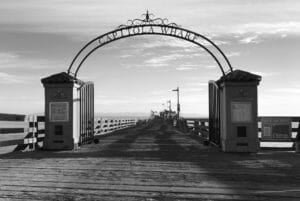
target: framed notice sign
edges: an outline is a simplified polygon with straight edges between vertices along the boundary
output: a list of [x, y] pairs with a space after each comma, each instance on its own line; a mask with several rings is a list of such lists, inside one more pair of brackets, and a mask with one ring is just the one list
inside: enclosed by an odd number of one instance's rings
[[262, 126], [262, 140], [277, 141], [285, 141], [291, 139], [291, 119], [288, 117], [263, 117], [261, 118]]
[[231, 105], [231, 116], [232, 122], [240, 123], [247, 122], [251, 122], [252, 120], [252, 106], [251, 102], [232, 102]]
[[62, 121], [62, 122], [69, 121], [69, 103], [67, 102], [50, 102], [49, 108], [49, 112], [50, 118], [49, 118], [51, 122], [55, 122]]

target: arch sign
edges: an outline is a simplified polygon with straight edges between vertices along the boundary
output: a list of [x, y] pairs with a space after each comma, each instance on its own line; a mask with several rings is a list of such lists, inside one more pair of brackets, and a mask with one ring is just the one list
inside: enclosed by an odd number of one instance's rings
[[94, 137], [94, 86], [92, 82], [84, 82], [76, 78], [81, 67], [88, 57], [99, 48], [114, 41], [124, 38], [143, 35], [159, 35], [168, 36], [184, 40], [195, 44], [207, 52], [214, 60], [222, 72], [222, 77], [218, 80], [209, 82], [209, 109], [210, 113], [209, 122], [209, 140], [221, 146], [223, 151], [234, 152], [256, 152], [258, 149], [257, 144], [258, 140], [257, 131], [257, 87], [262, 77], [244, 71], [233, 69], [228, 59], [222, 50], [210, 39], [198, 33], [182, 28], [174, 23], [168, 23], [168, 19], [156, 18], [147, 11], [143, 19], [128, 20], [127, 24], [120, 25], [115, 29], [93, 39], [89, 42], [76, 54], [69, 67], [67, 72], [58, 73], [42, 79], [45, 90], [45, 130], [44, 149], [72, 149], [78, 145], [89, 143]]
[[[228, 59], [224, 53], [213, 41], [206, 37], [202, 35], [187, 29], [182, 28], [175, 23], [168, 23], [168, 20], [165, 18], [152, 18], [153, 14], [150, 14], [147, 10], [146, 14], [142, 14], [146, 17], [144, 19], [140, 19], [128, 20], [127, 24], [120, 25], [115, 29], [102, 35], [95, 38], [89, 42], [77, 53], [75, 57], [72, 61], [68, 69], [68, 74], [73, 74], [76, 78], [80, 68], [85, 61], [94, 51], [103, 46], [117, 40], [124, 38], [141, 35], [163, 35], [177, 38], [182, 39], [188, 41], [197, 45], [203, 49], [213, 58], [220, 69], [223, 76], [229, 71], [232, 72], [233, 70], [231, 65]], [[228, 68], [223, 68], [226, 66]]]

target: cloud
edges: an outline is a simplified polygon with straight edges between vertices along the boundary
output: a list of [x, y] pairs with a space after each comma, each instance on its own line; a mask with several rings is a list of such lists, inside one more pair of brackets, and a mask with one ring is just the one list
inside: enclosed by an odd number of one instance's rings
[[52, 69], [55, 67], [63, 66], [63, 64], [45, 59], [39, 59], [27, 58], [20, 55], [16, 53], [8, 52], [0, 52], [0, 69], [12, 69], [16, 68], [21, 69], [45, 69], [52, 68]]
[[176, 70], [181, 71], [187, 71], [194, 70], [197, 68], [186, 66], [179, 66], [181, 67], [176, 67]]
[[249, 36], [242, 39], [241, 38], [239, 42], [243, 44], [258, 43], [262, 41], [258, 39], [258, 35], [252, 35], [254, 36]]
[[285, 34], [292, 33], [300, 33], [300, 22], [296, 21], [282, 21], [284, 22], [270, 23], [263, 22], [257, 23], [247, 23], [239, 26], [237, 31], [241, 34], [249, 33], [266, 34], [280, 34], [287, 33]]
[[159, 71], [164, 72], [169, 70], [164, 67], [168, 67], [169, 66], [168, 64], [160, 63], [143, 63], [139, 64], [121, 64], [122, 67], [126, 69], [135, 69], [133, 68], [140, 69], [144, 69], [148, 68], [157, 69]]
[[98, 105], [104, 105], [108, 106], [119, 105], [129, 104], [133, 104], [138, 100], [134, 97], [122, 96], [109, 96], [97, 95], [95, 99], [95, 104]]
[[204, 87], [204, 86], [207, 87], [208, 85], [208, 83], [202, 82], [189, 82], [191, 83], [187, 83], [186, 86], [191, 86]]
[[12, 61], [18, 59], [18, 56], [15, 54], [10, 53], [6, 52], [0, 52], [0, 60], [1, 64], [8, 64]]
[[[200, 82], [192, 82], [188, 83], [184, 84], [185, 85], [180, 88], [181, 93], [185, 94], [182, 96], [186, 97], [185, 96], [192, 98], [187, 94], [194, 94], [194, 92], [201, 92], [205, 94], [207, 94], [208, 87], [208, 83]], [[195, 96], [193, 96], [191, 97], [195, 98]], [[197, 99], [199, 101], [198, 97]], [[196, 96], [197, 97], [199, 96]]]
[[115, 99], [97, 99], [95, 102], [96, 105], [116, 105], [127, 104], [134, 103], [134, 101], [123, 99], [125, 100]]
[[243, 44], [257, 44], [262, 42], [262, 36], [271, 35], [277, 35], [283, 38], [287, 37], [290, 34], [300, 34], [300, 22], [292, 21], [287, 21], [283, 22], [272, 23], [262, 22], [258, 23], [256, 22], [243, 24], [241, 25], [236, 25], [232, 32], [238, 33], [239, 34], [234, 37], [238, 38], [240, 43]]
[[159, 65], [164, 66], [168, 65], [165, 63], [167, 62], [175, 59], [177, 59], [169, 55], [164, 55], [166, 56], [160, 56], [154, 57], [145, 61], [145, 64], [153, 65], [154, 66]]
[[298, 105], [299, 105], [300, 93], [300, 89], [298, 88], [291, 87], [287, 87], [285, 88], [281, 88], [268, 90], [267, 92], [261, 93], [259, 94], [258, 99], [259, 115], [274, 116], [299, 116], [299, 112], [300, 112]]
[[186, 55], [182, 54], [169, 54], [171, 55], [166, 55], [153, 57], [149, 59], [144, 62], [145, 64], [145, 66], [158, 67], [163, 67], [168, 66], [171, 61], [177, 60], [177, 59], [186, 57]]
[[187, 107], [188, 105], [193, 108], [203, 104], [204, 104], [206, 108], [208, 104], [207, 105], [208, 100], [206, 97], [204, 100], [205, 95], [198, 95], [202, 93], [193, 93], [196, 92], [203, 92], [205, 91], [197, 88], [191, 88], [189, 89], [184, 89], [183, 88], [182, 93], [188, 92], [188, 93], [181, 97], [181, 105], [186, 105], [183, 107]]
[[[141, 41], [144, 41], [137, 44], [131, 45], [131, 47], [136, 48], [142, 49], [149, 48], [149, 49], [154, 48], [158, 48], [167, 47], [176, 49], [181, 50], [185, 52], [191, 52], [189, 53], [195, 52], [199, 52], [199, 46], [190, 42], [179, 38], [167, 37], [163, 37], [152, 39], [154, 38], [149, 39], [148, 37], [141, 37]], [[219, 46], [223, 45], [230, 44], [230, 41], [224, 40], [220, 40], [219, 35], [215, 35], [212, 37], [208, 37], [207, 35], [211, 35], [210, 33], [205, 36], [212, 40], [215, 44]], [[205, 46], [208, 47], [213, 45], [204, 39], [198, 38], [200, 43]], [[203, 51], [202, 47], [200, 49]]]
[[10, 74], [4, 72], [0, 72], [0, 83], [3, 84], [11, 84], [22, 83], [26, 83], [26, 79], [23, 77]]
[[123, 54], [125, 55], [120, 55], [120, 58], [128, 58], [134, 56], [129, 54]]
[[176, 70], [181, 71], [187, 71], [196, 70], [197, 69], [199, 65], [193, 64], [183, 64], [178, 67], [176, 67]]
[[233, 57], [240, 56], [241, 53], [239, 52], [229, 52], [231, 53], [227, 53], [226, 56], [229, 57]]
[[235, 25], [235, 28], [231, 31], [238, 34], [234, 36], [241, 44], [257, 44], [263, 42], [263, 38], [267, 37], [269, 35], [275, 35], [281, 38], [285, 38], [289, 35], [294, 34], [300, 35], [300, 22], [292, 21], [284, 21], [282, 22], [273, 22], [275, 23], [267, 22], [262, 22], [256, 23], [258, 22], [247, 23], [239, 25]]
[[[222, 40], [217, 38], [220, 36], [216, 35], [215, 36], [210, 38], [208, 37], [209, 39], [213, 41], [213, 43], [217, 45], [218, 46], [227, 45], [231, 44], [230, 41], [228, 41]], [[212, 44], [208, 43], [210, 42], [204, 41], [203, 43], [206, 47], [208, 46], [212, 46]]]
[[[123, 1], [114, 1], [102, 0], [101, 2], [94, 0], [85, 1], [75, 0], [69, 1], [53, 0], [45, 2], [40, 2], [36, 0], [19, 1], [13, 0], [1, 0], [1, 8], [0, 23], [5, 24], [13, 24], [18, 28], [17, 24], [25, 25], [25, 29], [32, 31], [59, 33], [65, 33], [75, 35], [88, 35], [93, 36], [97, 33], [102, 33], [110, 30], [123, 23], [128, 19], [140, 18], [141, 12], [144, 12], [145, 7], [151, 8], [157, 17], [168, 17], [178, 23], [184, 25], [194, 27], [199, 30], [211, 33], [235, 33], [238, 31], [242, 33], [249, 32], [273, 33], [276, 32], [295, 32], [300, 33], [299, 22], [296, 18], [299, 18], [299, 3], [296, 1], [256, 1], [246, 5], [242, 2], [234, 1], [213, 3], [204, 1], [185, 1], [182, 4], [178, 1], [172, 4], [168, 4], [169, 9], [165, 10], [162, 2], [157, 0], [141, 3], [137, 0]], [[23, 13], [23, 15], [18, 15], [15, 13]], [[253, 22], [254, 18], [258, 22]]]
[[284, 88], [280, 88], [272, 89], [271, 91], [275, 92], [284, 93], [299, 94], [300, 94], [300, 88], [292, 87], [288, 87]]
[[286, 38], [287, 36], [287, 34], [281, 34], [281, 38]]
[[[128, 48], [130, 48], [130, 52], [131, 51], [139, 53], [142, 51], [149, 50], [162, 50], [160, 49], [166, 50], [172, 53], [180, 53], [184, 54], [189, 55], [192, 57], [199, 56], [203, 55], [204, 50], [196, 45], [190, 42], [180, 39], [176, 38], [164, 37], [154, 37], [150, 39], [147, 37], [139, 36], [139, 39], [135, 41], [135, 43], [125, 47], [128, 52]], [[202, 42], [207, 46], [211, 45], [206, 42]], [[225, 44], [225, 42], [222, 43]]]
[[209, 69], [214, 69], [218, 67], [215, 65], [207, 65], [205, 66], [204, 67], [204, 68]]
[[1, 80], [0, 83], [5, 84], [5, 83], [16, 84], [27, 84], [31, 83], [36, 82], [42, 77], [48, 76], [48, 69], [54, 70], [59, 69], [64, 69], [64, 65], [62, 63], [55, 61], [45, 59], [35, 58], [29, 58], [16, 53], [10, 52], [0, 52], [0, 76]]
[[277, 72], [268, 72], [256, 71], [251, 72], [258, 75], [259, 75], [263, 77], [270, 77], [275, 76], [280, 74]]
[[157, 98], [162, 98], [167, 96], [170, 91], [171, 93], [171, 90], [165, 89], [159, 89], [151, 91], [147, 94], [151, 94], [151, 96], [152, 98], [148, 97], [146, 99], [152, 100], [153, 97], [154, 96]]
[[[192, 59], [196, 56], [202, 55], [197, 53], [193, 54], [189, 54], [183, 53], [182, 54], [178, 53], [174, 53], [172, 54], [163, 55], [159, 56], [155, 56], [149, 59], [145, 60], [143, 66], [148, 67], [158, 68], [163, 67], [167, 67], [171, 65], [173, 61], [187, 62], [187, 63], [182, 64], [174, 69], [180, 71], [194, 70], [196, 69], [200, 66], [202, 65], [198, 64], [194, 64], [189, 62]], [[187, 61], [185, 61], [185, 59], [190, 59]]]
[[196, 47], [195, 45], [183, 40], [177, 38], [163, 37], [153, 39], [153, 38], [151, 39], [144, 37], [142, 39], [143, 42], [133, 45], [132, 46], [132, 47], [137, 48], [156, 48], [167, 47], [188, 48], [187, 52], [190, 48], [194, 48]]
[[182, 91], [186, 93], [187, 92], [199, 92], [204, 91], [204, 89], [199, 87], [193, 87], [195, 88], [189, 87], [191, 88], [183, 88]]

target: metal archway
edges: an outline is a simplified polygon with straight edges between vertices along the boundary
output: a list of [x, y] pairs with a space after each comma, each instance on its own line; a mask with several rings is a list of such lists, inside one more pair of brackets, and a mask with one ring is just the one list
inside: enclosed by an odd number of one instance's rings
[[[187, 29], [182, 28], [174, 23], [168, 23], [168, 19], [156, 18], [152, 19], [153, 14], [150, 15], [148, 11], [142, 16], [145, 16], [145, 19], [140, 19], [128, 20], [127, 24], [121, 25], [115, 29], [93, 39], [84, 46], [76, 55], [72, 61], [68, 69], [68, 74], [72, 74], [77, 77], [78, 72], [82, 65], [89, 56], [95, 51], [99, 48], [107, 44], [120, 39], [129, 37], [133, 36], [144, 35], [163, 35], [182, 39], [188, 41], [197, 45], [203, 49], [210, 54], [217, 64], [221, 71], [224, 77], [226, 71], [217, 56], [219, 56], [227, 66], [230, 72], [234, 71], [233, 70], [231, 64], [228, 59], [224, 53], [213, 41], [206, 37], [202, 35]], [[207, 46], [213, 47], [213, 50], [209, 49]], [[72, 70], [75, 68], [74, 73]], [[216, 57], [216, 53], [218, 54]]]

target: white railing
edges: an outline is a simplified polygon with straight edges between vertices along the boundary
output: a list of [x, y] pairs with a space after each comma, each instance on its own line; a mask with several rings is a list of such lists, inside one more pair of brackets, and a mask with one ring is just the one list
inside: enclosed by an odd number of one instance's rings
[[98, 135], [103, 135], [114, 132], [114, 131], [121, 130], [126, 128], [135, 126], [137, 122], [138, 121], [134, 118], [95, 118], [94, 129], [95, 133], [94, 131], [95, 136]]
[[44, 116], [31, 115], [11, 114], [6, 114], [0, 113], [0, 147], [5, 147], [14, 146], [10, 149], [17, 151], [22, 151], [26, 149], [29, 150], [34, 150], [38, 147], [42, 147], [42, 143], [45, 135], [44, 124], [45, 119]]

